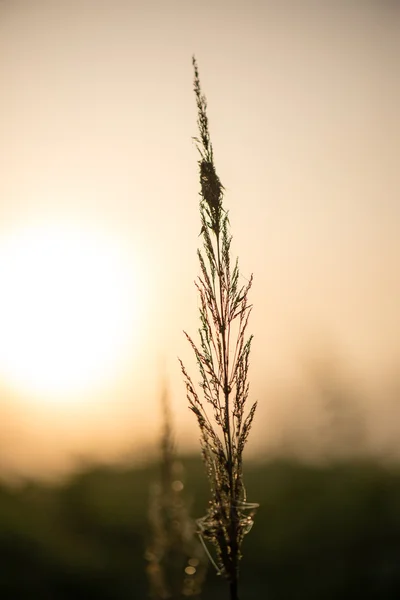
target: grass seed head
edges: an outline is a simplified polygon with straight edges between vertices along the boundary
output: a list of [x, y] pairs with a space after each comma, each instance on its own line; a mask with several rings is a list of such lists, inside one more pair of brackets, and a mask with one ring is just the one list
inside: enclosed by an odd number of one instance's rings
[[198, 520], [199, 534], [203, 542], [210, 542], [214, 547], [216, 559], [214, 563], [219, 573], [224, 574], [230, 583], [231, 600], [237, 600], [238, 568], [243, 538], [251, 529], [257, 504], [247, 502], [243, 478], [243, 454], [256, 409], [256, 402], [248, 412], [246, 405], [249, 394], [248, 371], [252, 337], [247, 338], [247, 329], [251, 306], [247, 301], [252, 282], [252, 276], [246, 285], [240, 288], [238, 260], [231, 264], [231, 239], [229, 217], [223, 206], [223, 196], [224, 190], [216, 171], [207, 115], [207, 101], [201, 90], [197, 61], [193, 56], [194, 78], [194, 88], [198, 112], [199, 137], [195, 138], [199, 154], [201, 236], [203, 240], [203, 252], [199, 250], [200, 275], [196, 283], [200, 298], [200, 314], [199, 343], [195, 343], [191, 337], [186, 336], [195, 354], [201, 380], [199, 394], [183, 364], [182, 371], [186, 386], [189, 407], [196, 416], [200, 431], [201, 446], [211, 489], [211, 498], [206, 516]]

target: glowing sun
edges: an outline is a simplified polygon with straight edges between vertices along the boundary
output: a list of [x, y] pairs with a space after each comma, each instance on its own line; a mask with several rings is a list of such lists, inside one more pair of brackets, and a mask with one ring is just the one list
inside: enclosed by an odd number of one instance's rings
[[136, 282], [129, 256], [117, 241], [103, 234], [71, 225], [49, 224], [23, 228], [0, 238], [0, 278], [2, 292], [0, 298], [0, 378], [9, 384], [27, 393], [58, 397], [68, 394], [80, 393], [99, 384], [114, 373], [133, 337], [137, 335], [138, 313]]

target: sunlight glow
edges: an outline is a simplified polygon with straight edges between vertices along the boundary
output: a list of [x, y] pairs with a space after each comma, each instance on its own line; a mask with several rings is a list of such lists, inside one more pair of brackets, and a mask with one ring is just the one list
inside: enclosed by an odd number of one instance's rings
[[137, 283], [130, 256], [116, 240], [99, 232], [60, 223], [47, 223], [21, 229], [0, 238], [0, 278], [2, 290], [0, 301], [0, 378], [21, 391], [58, 398], [67, 395], [92, 389], [114, 375], [133, 338], [137, 337], [138, 314]]

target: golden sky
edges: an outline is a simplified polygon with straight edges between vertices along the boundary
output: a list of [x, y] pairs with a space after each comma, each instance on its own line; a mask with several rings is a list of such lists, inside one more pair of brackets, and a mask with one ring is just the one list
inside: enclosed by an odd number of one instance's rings
[[[9, 333], [0, 343], [0, 358], [10, 356], [14, 322], [39, 322], [30, 339], [18, 338], [16, 355], [32, 366], [26, 386], [18, 374], [11, 380], [0, 365], [1, 454], [4, 467], [17, 469], [58, 468], [71, 455], [113, 456], [152, 441], [159, 427], [158, 402], [162, 377], [168, 376], [178, 437], [183, 446], [196, 440], [195, 423], [187, 408], [176, 356], [192, 362], [181, 330], [196, 332], [197, 302], [193, 281], [197, 275], [196, 250], [199, 240], [197, 155], [191, 137], [197, 133], [191, 57], [195, 52], [207, 100], [217, 169], [227, 192], [225, 197], [243, 278], [254, 272], [252, 331], [254, 338], [251, 378], [253, 394], [261, 402], [252, 442], [254, 450], [272, 440], [303, 413], [305, 431], [314, 421], [313, 405], [299, 390], [313, 360], [330, 360], [362, 390], [371, 443], [382, 446], [386, 438], [399, 436], [392, 421], [400, 422], [386, 387], [394, 386], [400, 355], [400, 209], [398, 159], [400, 147], [399, 100], [400, 13], [395, 2], [177, 1], [91, 0], [3, 0], [0, 4], [0, 230], [1, 268], [8, 270], [10, 247], [26, 248], [12, 259], [23, 264], [18, 286], [5, 289], [0, 323]], [[68, 354], [52, 353], [54, 378], [58, 363], [69, 365], [55, 382], [67, 380], [78, 352], [95, 355], [105, 339], [110, 352], [91, 365], [96, 375], [71, 390], [65, 383], [44, 389], [28, 383], [38, 376], [39, 339], [54, 340], [71, 333]], [[64, 276], [71, 250], [85, 246], [80, 265], [101, 270], [90, 306], [77, 298], [76, 279]], [[71, 301], [53, 315], [52, 337], [40, 290], [51, 296], [55, 287]], [[108, 338], [117, 314], [127, 316], [119, 330], [124, 341]], [[85, 337], [73, 336], [73, 327], [87, 310]], [[72, 321], [56, 337], [53, 324], [68, 313]], [[28, 277], [42, 260], [47, 266], [38, 279]], [[66, 230], [66, 245], [50, 251]], [[82, 267], [82, 291], [89, 289]], [[134, 318], [130, 319], [126, 301], [131, 302]], [[48, 241], [39, 249], [34, 238]], [[118, 282], [111, 275], [122, 268]]]

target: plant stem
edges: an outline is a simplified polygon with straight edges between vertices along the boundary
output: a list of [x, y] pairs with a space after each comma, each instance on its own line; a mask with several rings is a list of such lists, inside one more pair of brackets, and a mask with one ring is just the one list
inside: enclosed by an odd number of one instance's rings
[[220, 314], [223, 360], [224, 369], [223, 380], [223, 384], [225, 407], [225, 418], [227, 449], [227, 464], [230, 492], [230, 515], [229, 540], [231, 552], [230, 562], [231, 566], [231, 572], [229, 573], [230, 583], [230, 596], [231, 600], [238, 600], [237, 594], [238, 582], [238, 554], [239, 550], [237, 540], [238, 531], [237, 530], [238, 520], [236, 496], [236, 488], [234, 482], [234, 470], [229, 403], [230, 398], [229, 381], [229, 345], [226, 338], [227, 333], [222, 282], [223, 278], [221, 263], [221, 256], [219, 232], [218, 232], [216, 241], [217, 245], [217, 253], [219, 286]]
[[239, 600], [238, 595], [238, 589], [237, 582], [237, 578], [235, 578], [235, 580], [230, 582], [230, 600]]

